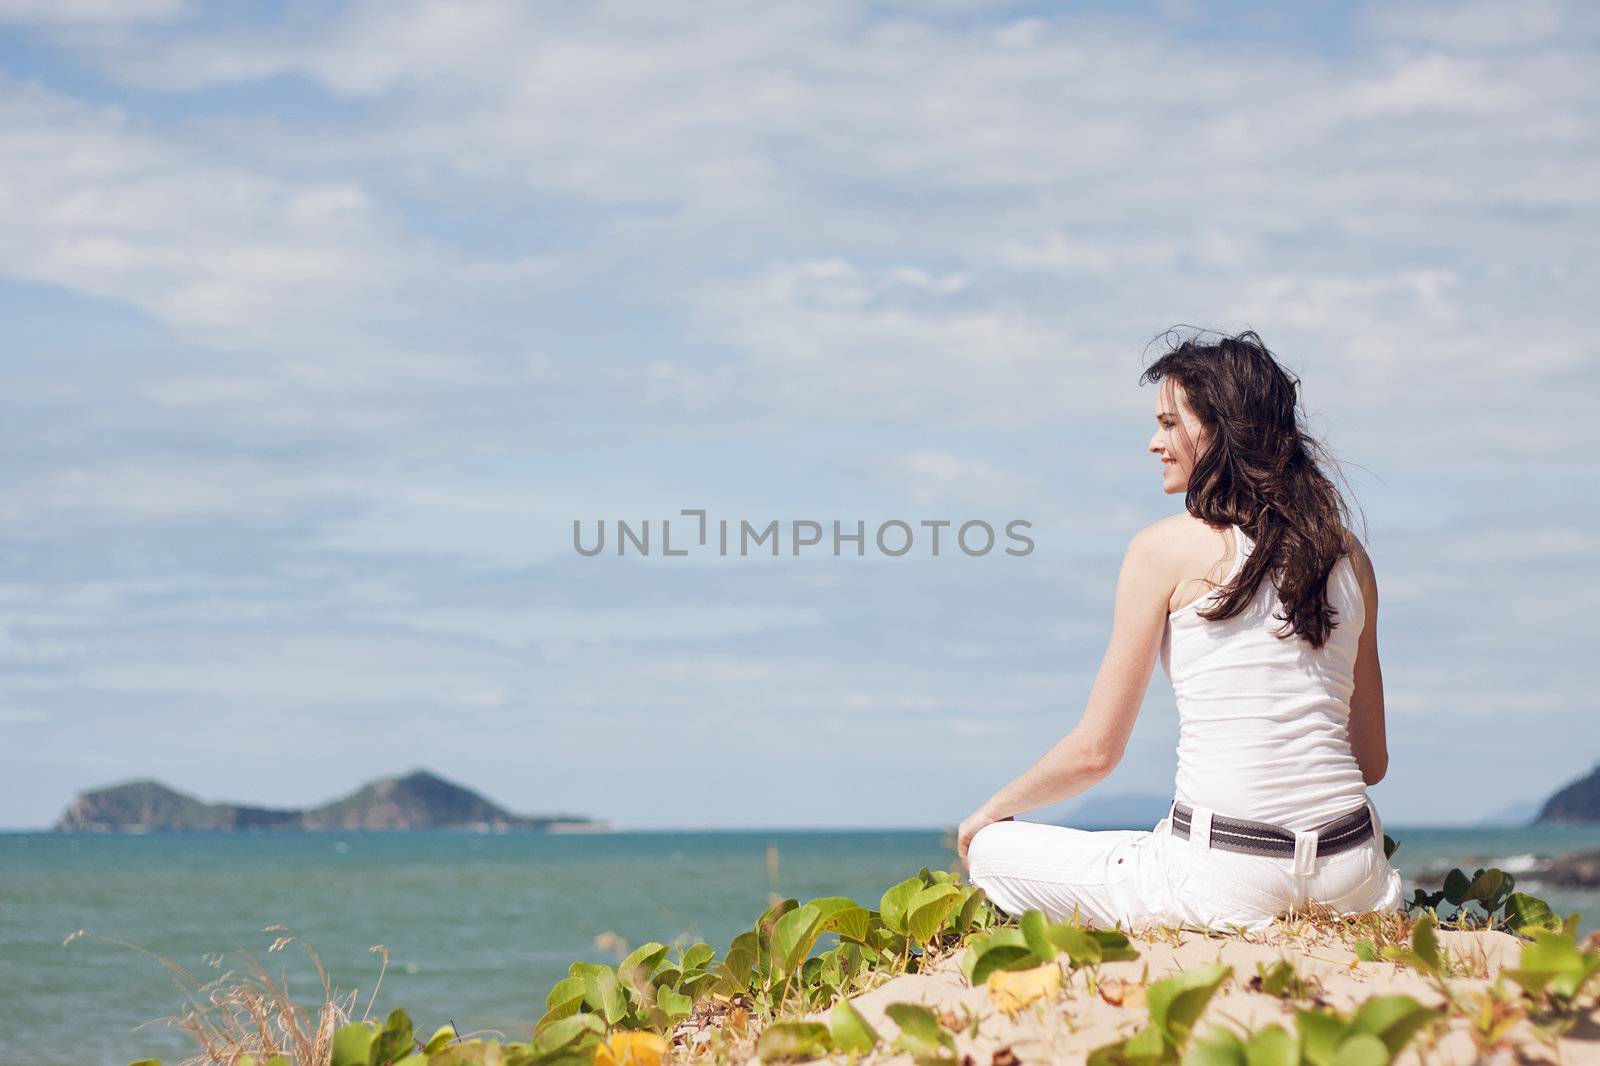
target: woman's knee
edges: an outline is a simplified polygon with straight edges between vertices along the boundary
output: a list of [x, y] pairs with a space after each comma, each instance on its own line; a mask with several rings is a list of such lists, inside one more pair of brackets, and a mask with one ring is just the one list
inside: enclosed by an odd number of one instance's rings
[[972, 867], [991, 861], [1003, 852], [1002, 840], [1006, 832], [1005, 826], [1016, 824], [1001, 821], [989, 823], [981, 827], [974, 835], [968, 846], [968, 865]]

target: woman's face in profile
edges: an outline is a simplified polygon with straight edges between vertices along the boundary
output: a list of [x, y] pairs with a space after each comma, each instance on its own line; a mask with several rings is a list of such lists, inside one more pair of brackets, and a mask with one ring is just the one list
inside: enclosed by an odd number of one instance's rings
[[1156, 394], [1156, 414], [1157, 428], [1149, 443], [1149, 449], [1161, 459], [1162, 487], [1166, 494], [1186, 493], [1196, 456], [1204, 441], [1204, 428], [1189, 407], [1182, 387], [1169, 377], [1162, 380]]

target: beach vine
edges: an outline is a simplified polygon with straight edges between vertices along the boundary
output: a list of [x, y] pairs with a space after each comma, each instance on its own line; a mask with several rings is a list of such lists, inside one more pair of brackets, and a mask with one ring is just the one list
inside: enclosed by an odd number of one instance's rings
[[[257, 964], [245, 980], [191, 981], [189, 1008], [177, 1020], [201, 1043], [201, 1055], [183, 1064], [238, 1066], [654, 1066], [665, 1062], [851, 1061], [880, 1052], [907, 1054], [921, 1066], [977, 1066], [961, 1044], [979, 1039], [983, 1014], [908, 1002], [887, 1002], [878, 1027], [852, 1001], [902, 975], [952, 969], [1000, 1015], [1057, 1008], [1079, 995], [1126, 1008], [1143, 1004], [1149, 1017], [1131, 1035], [1089, 1050], [1086, 1066], [1348, 1066], [1385, 1066], [1416, 1040], [1434, 1047], [1455, 1024], [1483, 1055], [1511, 1047], [1526, 1037], [1554, 1044], [1593, 1003], [1600, 950], [1577, 941], [1580, 915], [1558, 918], [1543, 899], [1515, 890], [1513, 875], [1497, 869], [1452, 870], [1436, 892], [1417, 891], [1399, 914], [1335, 915], [1315, 912], [1282, 919], [1285, 940], [1320, 932], [1355, 940], [1349, 967], [1381, 962], [1418, 973], [1441, 1001], [1434, 1006], [1400, 994], [1371, 995], [1348, 1012], [1336, 1011], [1290, 957], [1259, 966], [1241, 991], [1275, 997], [1293, 1011], [1292, 1024], [1200, 1026], [1216, 993], [1237, 981], [1232, 967], [1218, 961], [1150, 981], [1148, 959], [1138, 980], [1103, 977], [1104, 964], [1141, 959], [1128, 930], [1091, 927], [1076, 912], [1059, 922], [1038, 911], [1008, 916], [956, 872], [923, 869], [883, 892], [874, 908], [844, 897], [778, 898], [719, 955], [710, 944], [641, 944], [615, 965], [576, 960], [546, 996], [544, 1012], [524, 1041], [458, 1032], [453, 1023], [423, 1035], [403, 1008], [376, 1019], [354, 1016], [354, 994], [336, 995], [324, 976], [324, 1005], [314, 1018]], [[1518, 965], [1502, 967], [1488, 986], [1463, 992], [1451, 978], [1487, 976], [1487, 960], [1468, 958], [1441, 942], [1441, 932], [1506, 932], [1521, 943]], [[994, 1066], [1023, 1061], [1009, 1045], [991, 1052]], [[1147, 938], [1175, 943], [1183, 929], [1157, 926]]]

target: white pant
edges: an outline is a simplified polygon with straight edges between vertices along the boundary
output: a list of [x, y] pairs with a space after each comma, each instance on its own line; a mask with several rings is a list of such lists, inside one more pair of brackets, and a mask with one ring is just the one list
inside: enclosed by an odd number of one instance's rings
[[1195, 805], [1190, 838], [1173, 836], [1170, 813], [1152, 830], [1091, 831], [1027, 821], [1003, 821], [984, 825], [968, 845], [969, 878], [1003, 911], [1016, 916], [1030, 909], [1044, 911], [1053, 922], [1071, 917], [1075, 904], [1084, 923], [1097, 927], [1132, 929], [1147, 925], [1175, 925], [1217, 930], [1263, 931], [1271, 926], [1276, 915], [1293, 915], [1311, 901], [1326, 904], [1342, 915], [1372, 911], [1395, 913], [1404, 911], [1403, 879], [1384, 854], [1382, 828], [1375, 806], [1368, 800], [1374, 831], [1365, 844], [1317, 858], [1312, 831], [1297, 834], [1296, 856], [1262, 856], [1205, 846], [1212, 809]]

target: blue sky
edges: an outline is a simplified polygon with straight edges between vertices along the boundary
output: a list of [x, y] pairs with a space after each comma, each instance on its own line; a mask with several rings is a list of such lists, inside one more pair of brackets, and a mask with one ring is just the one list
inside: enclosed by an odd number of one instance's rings
[[[368, 779], [425, 765], [520, 811], [589, 813], [626, 827], [952, 825], [1073, 727], [1105, 646], [1116, 570], [1132, 532], [1180, 508], [1147, 452], [1153, 396], [1136, 385], [1148, 342], [1172, 324], [1256, 330], [1301, 380], [1312, 427], [1344, 462], [1378, 574], [1392, 768], [1373, 792], [1388, 823], [1462, 823], [1549, 793], [1600, 759], [1588, 655], [1596, 577], [1596, 347], [1588, 314], [1600, 213], [1595, 10], [1582, 4], [1041, 5], [1005, 4], [190, 5], [176, 0], [0, 0], [0, 315], [6, 323], [0, 631], [0, 826], [46, 826], [78, 790], [149, 775], [206, 799], [314, 805]], [[668, 519], [687, 507], [734, 521], [1030, 520], [1030, 556], [580, 558], [571, 548], [572, 521]], [[1169, 683], [1158, 667], [1124, 762], [1092, 795], [1170, 791], [1177, 734]], [[1076, 800], [1027, 817], [1069, 817]]]

